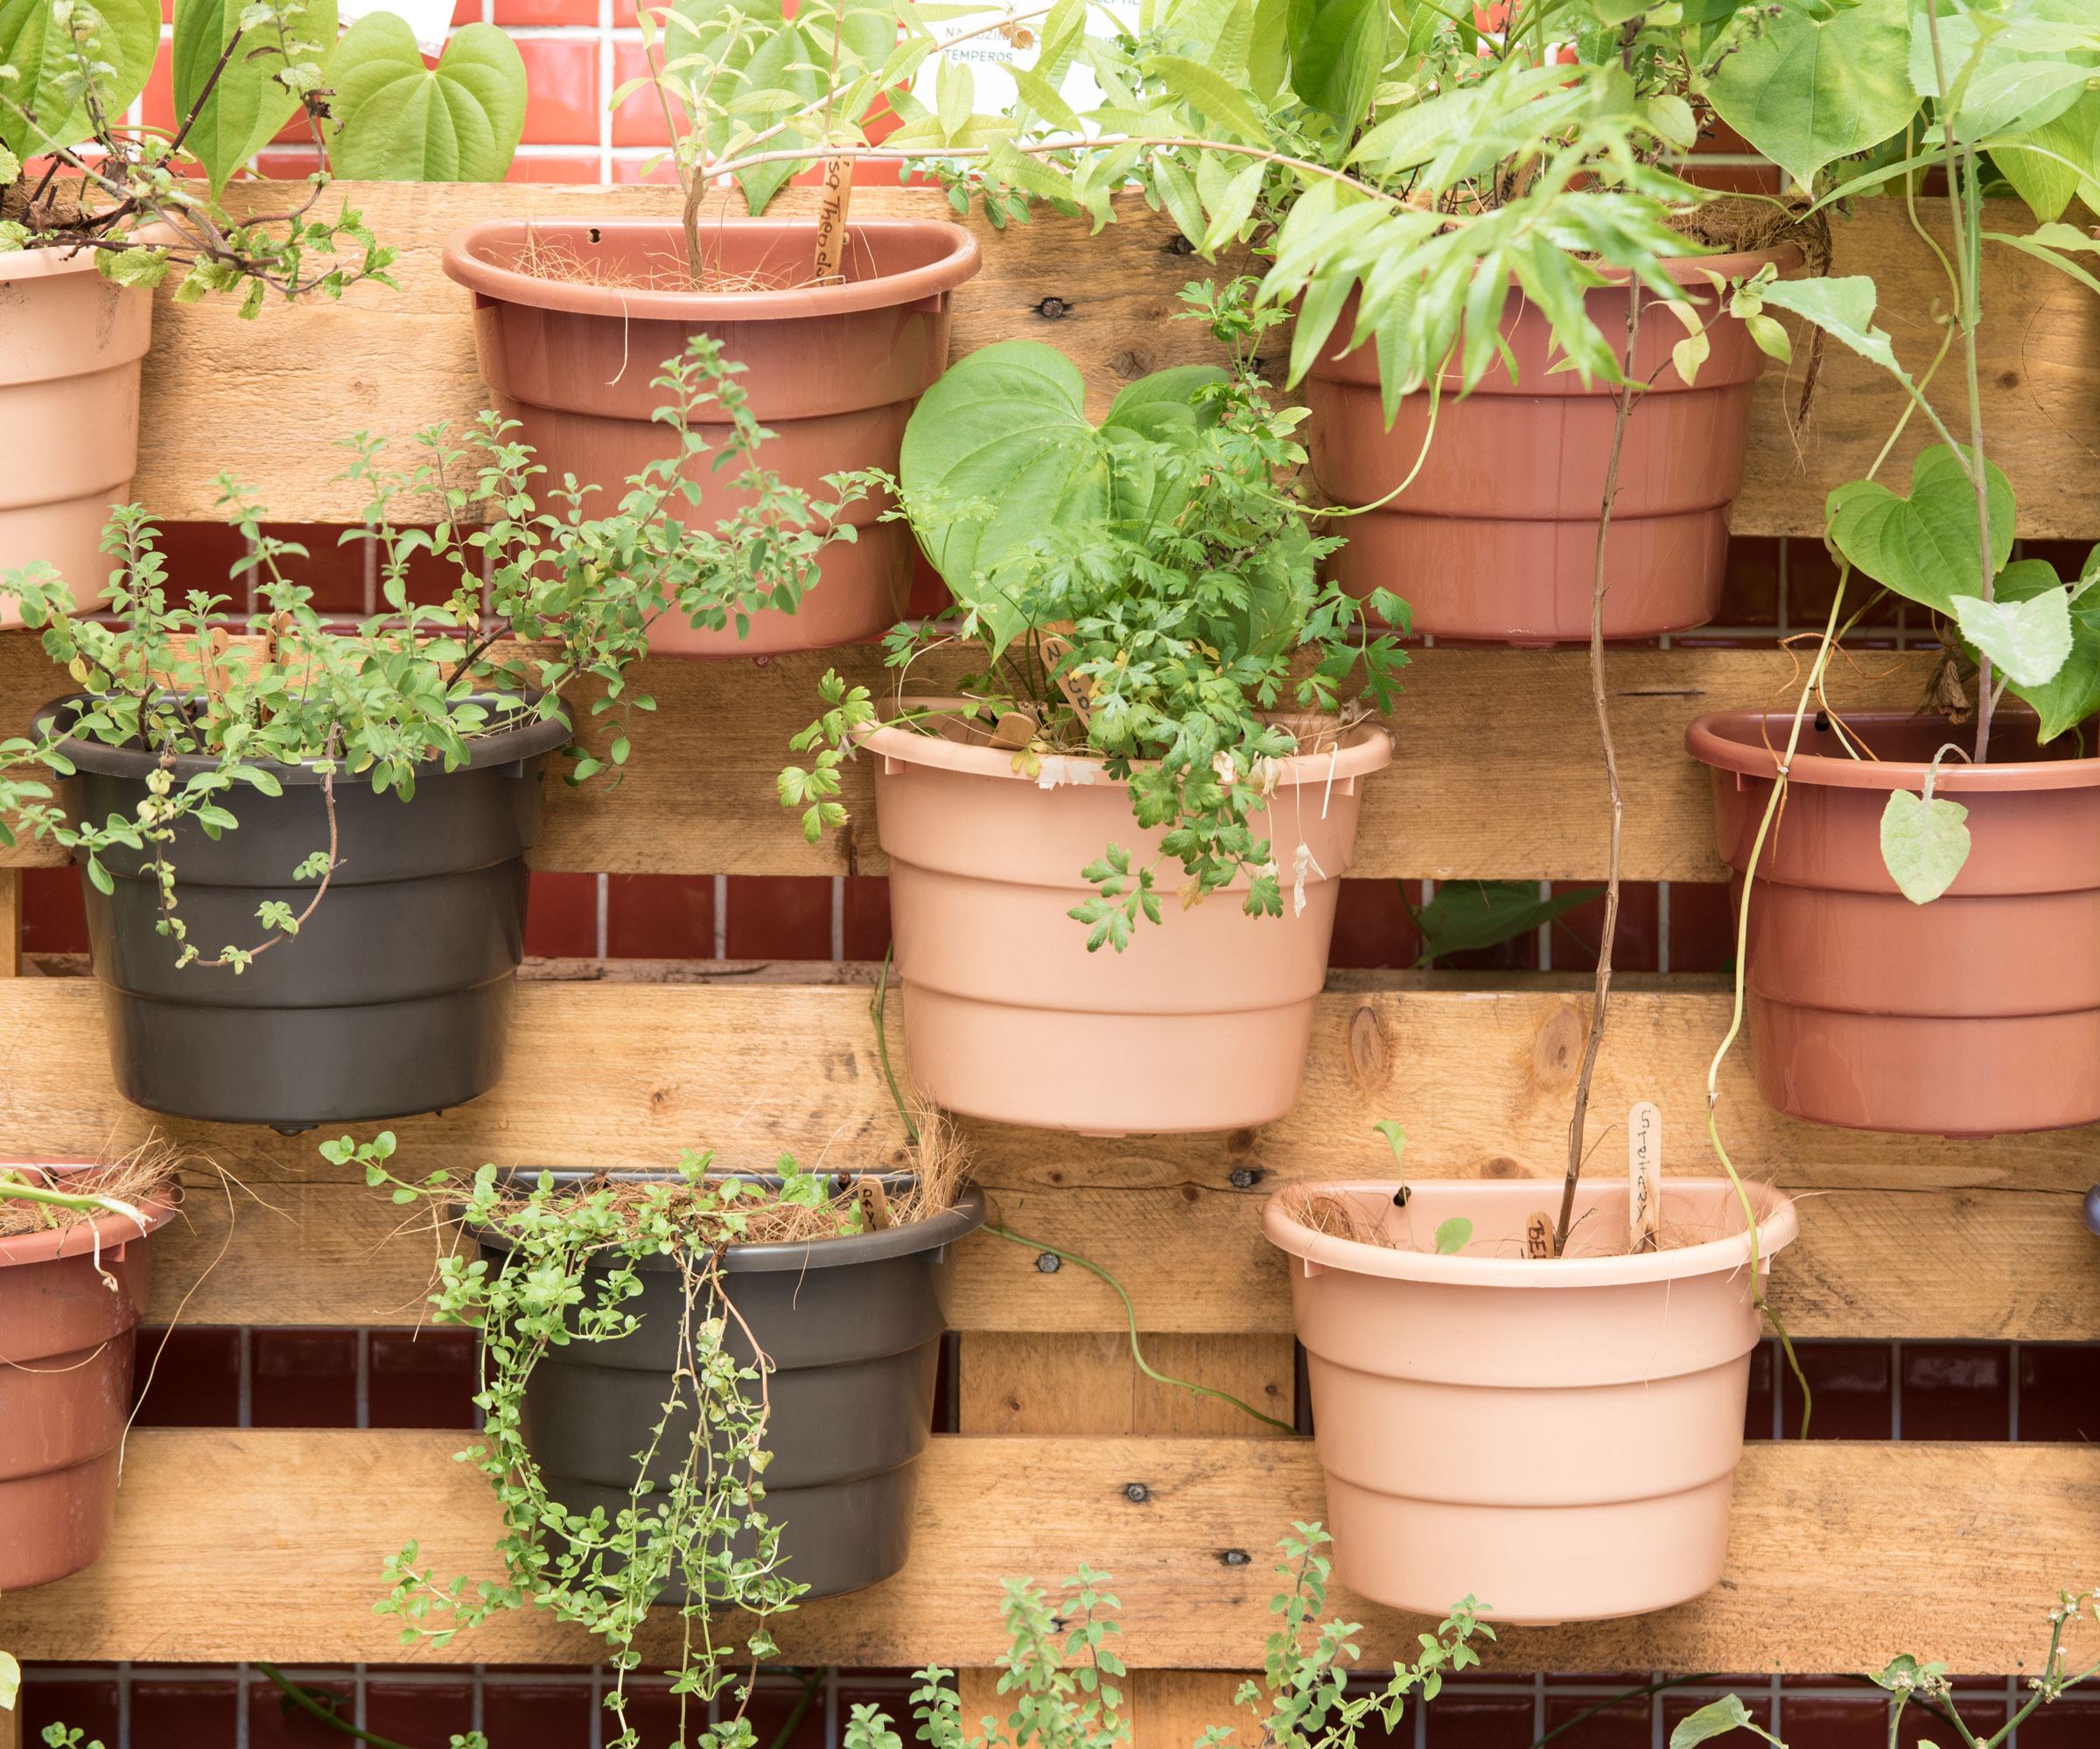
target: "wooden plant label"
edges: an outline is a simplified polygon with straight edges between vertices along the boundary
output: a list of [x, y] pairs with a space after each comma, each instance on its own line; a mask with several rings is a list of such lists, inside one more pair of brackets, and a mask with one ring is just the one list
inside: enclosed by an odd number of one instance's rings
[[879, 1179], [871, 1176], [862, 1176], [856, 1180], [856, 1191], [860, 1207], [864, 1232], [887, 1230], [893, 1223], [884, 1187]]
[[1528, 1258], [1550, 1258], [1553, 1255], [1554, 1223], [1552, 1215], [1544, 1211], [1537, 1211], [1530, 1215], [1526, 1227], [1526, 1254]]
[[824, 161], [822, 190], [819, 206], [815, 259], [812, 283], [818, 285], [842, 283], [848, 243], [848, 222], [851, 195], [854, 159], [850, 156], [830, 157]]
[[1628, 1123], [1629, 1186], [1629, 1248], [1634, 1255], [1658, 1250], [1662, 1166], [1662, 1131], [1659, 1108], [1650, 1101], [1635, 1102], [1629, 1111]]

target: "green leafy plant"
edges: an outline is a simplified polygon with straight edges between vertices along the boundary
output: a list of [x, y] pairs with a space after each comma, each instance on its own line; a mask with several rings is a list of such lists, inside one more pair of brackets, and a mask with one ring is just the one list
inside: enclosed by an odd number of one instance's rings
[[[422, 458], [408, 472], [383, 468], [384, 443], [360, 435], [346, 476], [372, 491], [362, 530], [378, 543], [382, 612], [346, 630], [326, 620], [286, 568], [308, 554], [266, 528], [265, 513], [229, 475], [221, 478], [222, 500], [249, 547], [234, 576], [249, 578], [261, 606], [248, 620], [259, 645], [235, 654], [217, 622], [228, 599], [202, 590], [172, 591], [155, 528], [137, 505], [116, 512], [103, 545], [116, 564], [106, 595], [116, 623], [71, 617], [72, 585], [45, 563], [0, 576], [0, 585], [82, 692], [40, 717], [33, 735], [0, 741], [0, 843], [46, 835], [74, 852], [100, 891], [114, 891], [113, 857], [158, 882], [161, 930], [181, 963], [244, 969], [258, 953], [297, 934], [337, 866], [333, 787], [340, 778], [409, 798], [420, 777], [466, 763], [473, 740], [526, 722], [565, 717], [562, 689], [590, 682], [612, 734], [603, 755], [578, 752], [572, 782], [627, 763], [634, 713], [654, 707], [626, 680], [655, 619], [674, 612], [696, 625], [743, 631], [760, 607], [795, 607], [827, 543], [852, 536], [836, 514], [860, 488], [845, 485], [841, 503], [813, 503], [756, 461], [763, 433], [716, 340], [701, 335], [656, 378], [679, 448], [636, 475], [616, 512], [587, 518], [574, 479], [551, 494], [560, 510], [534, 510], [535, 461], [497, 415], [485, 414], [463, 448], [436, 426], [418, 435]], [[277, 899], [257, 911], [264, 941], [203, 955], [178, 914], [174, 845], [188, 829], [214, 838], [236, 826], [240, 787], [276, 796], [284, 768], [301, 766], [321, 775], [330, 837], [285, 876], [313, 893], [303, 913]], [[72, 818], [46, 780], [74, 773], [70, 746], [89, 740], [160, 755], [136, 817]], [[698, 501], [700, 472], [733, 470], [740, 507], [710, 528], [688, 528], [675, 513]], [[450, 593], [434, 605], [410, 599], [408, 570], [419, 555], [451, 572]], [[444, 506], [435, 528], [398, 525], [397, 500]], [[729, 429], [718, 451], [702, 435], [703, 418]]]
[[[1314, 533], [1292, 477], [1306, 457], [1291, 435], [1303, 411], [1274, 409], [1251, 375], [1200, 367], [1159, 371], [1124, 388], [1099, 427], [1085, 419], [1081, 374], [1060, 353], [1032, 342], [1002, 342], [961, 360], [923, 397], [906, 430], [898, 491], [915, 532], [956, 598], [941, 618], [891, 633], [887, 659], [902, 668], [931, 645], [982, 639], [986, 668], [963, 679], [964, 714], [994, 745], [1012, 745], [1015, 772], [1054, 782], [1056, 759], [1094, 759], [1128, 789], [1137, 825], [1161, 834], [1152, 862], [1113, 843], [1084, 873], [1097, 892], [1071, 913], [1088, 929], [1088, 948], [1125, 949], [1139, 920], [1161, 919], [1160, 866], [1178, 861], [1184, 909], [1243, 877], [1248, 914], [1282, 914], [1287, 857], [1251, 823], [1274, 787], [1277, 763], [1363, 710], [1341, 691], [1361, 664], [1364, 701], [1389, 710], [1405, 659], [1392, 636], [1366, 629], [1367, 608], [1317, 576], [1319, 561], [1340, 542]], [[800, 810], [810, 840], [844, 822], [838, 767], [880, 717], [865, 688], [848, 689], [834, 672], [822, 684], [827, 711], [791, 744], [815, 761], [780, 774], [781, 804]], [[1368, 612], [1404, 626], [1405, 604], [1381, 591]], [[920, 727], [928, 712], [907, 710], [895, 721]], [[1208, 317], [1209, 294], [1184, 293]]]
[[[1473, 1641], [1496, 1637], [1468, 1598], [1432, 1632], [1419, 1634], [1420, 1656], [1396, 1668], [1382, 1689], [1349, 1693], [1348, 1675], [1358, 1655], [1359, 1624], [1324, 1619], [1331, 1564], [1320, 1549], [1332, 1539], [1318, 1523], [1299, 1523], [1279, 1544], [1283, 1558], [1275, 1570], [1284, 1584], [1270, 1607], [1278, 1625], [1268, 1640], [1263, 1674], [1242, 1684], [1235, 1704], [1251, 1711], [1255, 1727], [1246, 1739], [1284, 1749], [1351, 1749], [1374, 1714], [1390, 1735], [1412, 1698], [1425, 1703], [1440, 1692], [1445, 1677], [1479, 1664]], [[1046, 1749], [1105, 1749], [1130, 1739], [1120, 1681], [1126, 1670], [1114, 1647], [1120, 1634], [1109, 1576], [1083, 1567], [1063, 1587], [1068, 1597], [1054, 1612], [1042, 1590], [1026, 1580], [1005, 1580], [1001, 1610], [1011, 1648], [998, 1661], [998, 1694], [1012, 1697], [1007, 1718], [983, 1718], [975, 1734], [967, 1728], [949, 1670], [929, 1666], [912, 1696], [917, 1741], [929, 1749], [994, 1749], [1002, 1743], [1040, 1743]], [[873, 1704], [856, 1704], [844, 1732], [844, 1749], [903, 1749], [887, 1713]], [[1197, 1749], [1216, 1749], [1234, 1735], [1228, 1728], [1212, 1727], [1198, 1741]]]
[[1434, 895], [1424, 904], [1410, 911], [1422, 935], [1417, 966], [1426, 969], [1449, 955], [1488, 948], [1530, 933], [1598, 897], [1605, 890], [1592, 885], [1541, 898], [1536, 882], [1449, 880], [1438, 883]]
[[428, 67], [409, 25], [391, 12], [371, 12], [358, 20], [338, 43], [326, 70], [334, 87], [333, 167], [341, 176], [370, 180], [495, 183], [503, 179], [523, 134], [528, 87], [522, 58], [508, 33], [489, 24], [470, 23], [451, 35], [435, 67]]

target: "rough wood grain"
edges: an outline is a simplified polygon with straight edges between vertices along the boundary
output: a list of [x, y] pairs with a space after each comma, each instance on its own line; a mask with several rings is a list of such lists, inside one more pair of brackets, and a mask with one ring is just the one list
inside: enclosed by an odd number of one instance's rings
[[[1352, 878], [1600, 879], [1608, 863], [1608, 815], [1585, 656], [1578, 652], [1433, 649], [1417, 652], [1394, 716], [1395, 763], [1367, 783]], [[818, 714], [817, 684], [828, 667], [886, 696], [894, 680], [872, 647], [760, 662], [646, 662], [638, 684], [660, 707], [636, 731], [634, 757], [620, 787], [548, 781], [546, 829], [531, 861], [545, 871], [798, 875], [886, 872], [866, 760], [844, 767], [848, 827], [811, 847], [774, 791], [790, 738]], [[1677, 649], [1614, 651], [1606, 668], [1626, 805], [1625, 878], [1716, 882], [1727, 875], [1714, 850], [1709, 773], [1684, 751], [1684, 727], [1704, 711], [1790, 707], [1794, 660], [1777, 651]], [[0, 736], [24, 731], [33, 709], [66, 688], [31, 636], [0, 632]], [[1933, 658], [1875, 653], [1869, 664], [1840, 669], [1829, 691], [1838, 709], [1916, 704]], [[27, 841], [0, 856], [0, 864], [62, 862], [57, 846]], [[922, 663], [931, 688], [942, 668]]]
[[[1229, 1403], [1161, 1384], [1139, 1373], [1123, 1328], [1095, 1332], [1068, 1326], [1040, 1299], [1036, 1307], [1055, 1320], [1043, 1328], [984, 1329], [965, 1318], [960, 1351], [960, 1431], [964, 1434], [1080, 1434], [1283, 1436], [1283, 1430], [1267, 1428]], [[1293, 1419], [1295, 1350], [1287, 1328], [1278, 1334], [1147, 1334], [1142, 1345], [1147, 1362], [1157, 1371], [1236, 1396], [1264, 1415], [1288, 1424]], [[965, 1248], [978, 1269], [990, 1241], [978, 1240]]]
[[[1099, 1259], [1131, 1287], [1144, 1329], [1194, 1334], [1281, 1334], [1291, 1328], [1279, 1263], [1258, 1234], [1258, 1204], [1284, 1178], [1389, 1174], [1390, 1156], [1371, 1123], [1397, 1116], [1410, 1134], [1410, 1172], [1421, 1176], [1554, 1176], [1587, 1003], [1569, 976], [1546, 976], [1516, 990], [1469, 974], [1388, 974], [1320, 998], [1303, 1095], [1292, 1117], [1262, 1130], [1110, 1141], [971, 1123], [965, 1128], [1004, 1223], [1023, 1235]], [[522, 988], [507, 1081], [469, 1107], [396, 1123], [404, 1171], [470, 1170], [480, 1164], [632, 1166], [712, 1144], [727, 1164], [766, 1164], [783, 1150], [844, 1165], [890, 1159], [901, 1138], [876, 1062], [864, 988], [575, 982]], [[2100, 1306], [2076, 1200], [2100, 1172], [2093, 1130], [1975, 1141], [1871, 1135], [1801, 1125], [1761, 1106], [1740, 1050], [1722, 1074], [1721, 1123], [1739, 1166], [1802, 1193], [1802, 1238], [1780, 1265], [1774, 1298], [1801, 1335], [2041, 1340], [2100, 1338]], [[152, 1316], [206, 1323], [416, 1323], [436, 1241], [318, 1156], [316, 1137], [159, 1120], [122, 1102], [108, 1080], [99, 989], [86, 978], [34, 978], [0, 988], [0, 1091], [10, 1148], [66, 1157], [132, 1145], [156, 1127], [223, 1168], [242, 1189], [193, 1165], [186, 1216], [161, 1240]], [[1642, 1095], [1662, 1107], [1674, 1172], [1710, 1170], [1700, 1138], [1706, 1061], [1728, 1012], [1716, 980], [1625, 979], [1594, 1082], [1600, 1123]], [[1027, 1249], [987, 1236], [963, 1249], [956, 1316], [963, 1330], [1115, 1330], [1123, 1312], [1105, 1286], [1076, 1268], [1043, 1276]]]
[[[443, 239], [471, 217], [673, 214], [676, 190], [516, 185], [462, 187], [346, 184], [338, 187], [383, 238], [402, 247], [400, 293], [355, 287], [340, 305], [269, 309], [257, 323], [242, 323], [226, 299], [185, 308], [158, 297], [155, 344], [145, 366], [137, 496], [162, 518], [215, 519], [217, 473], [228, 468], [252, 482], [277, 516], [289, 520], [355, 520], [362, 495], [334, 480], [341, 461], [331, 441], [361, 428], [403, 438], [436, 420], [466, 421], [487, 402], [474, 360], [467, 295], [441, 275]], [[1082, 367], [1096, 414], [1122, 384], [1158, 367], [1218, 356], [1205, 328], [1174, 318], [1184, 283], [1242, 269], [1244, 262], [1214, 268], [1181, 252], [1171, 223], [1129, 199], [1118, 224], [1100, 234], [1050, 213], [998, 234], [973, 214], [985, 265], [956, 295], [954, 353], [1016, 336], [1056, 344]], [[2100, 304], [2081, 288], [2027, 255], [1994, 246], [1985, 255], [1983, 391], [1989, 451], [2011, 476], [2020, 500], [2020, 533], [2034, 537], [2100, 536], [2100, 506], [2085, 482], [2100, 449]], [[1902, 393], [1876, 367], [1832, 345], [1810, 419], [1796, 446], [1785, 412], [1797, 400], [1801, 367], [1768, 363], [1754, 416], [1745, 486], [1732, 517], [1739, 535], [1819, 534], [1827, 490], [1864, 472], [1903, 410]], [[1864, 199], [1834, 226], [1834, 274], [1872, 274], [1880, 291], [1878, 318], [1914, 373], [1928, 365], [1939, 337], [1932, 306], [1950, 303], [1941, 269], [1894, 200]], [[953, 216], [938, 192], [873, 188], [856, 192], [855, 212]], [[1931, 388], [1934, 403], [1961, 430], [1961, 373], [1950, 366]], [[1986, 227], [2006, 232], [2032, 228], [2017, 202], [1987, 202]], [[1889, 465], [1896, 484], [1930, 432], [1915, 420]], [[817, 192], [787, 189], [775, 213], [812, 212]], [[262, 184], [238, 198], [276, 202], [283, 192]], [[1283, 359], [1288, 332], [1271, 336], [1273, 356]]]
[[[498, 1520], [484, 1483], [451, 1456], [469, 1436], [445, 1432], [158, 1430], [132, 1435], [114, 1543], [97, 1567], [36, 1592], [0, 1600], [0, 1641], [24, 1660], [589, 1662], [594, 1642], [529, 1613], [513, 1613], [440, 1649], [399, 1648], [394, 1625], [373, 1613], [383, 1560], [414, 1537], [439, 1575], [491, 1572]], [[2047, 1638], [2041, 1617], [2061, 1585], [2077, 1583], [2100, 1536], [2100, 1449], [2062, 1446], [1830, 1444], [1751, 1446], [1739, 1472], [1728, 1569], [1720, 1586], [1692, 1604], [1647, 1617], [1559, 1629], [1506, 1629], [1488, 1661], [1501, 1669], [1812, 1670], [1874, 1668], [1903, 1648], [1970, 1672], [2029, 1669]], [[803, 1609], [778, 1628], [784, 1657], [800, 1662], [989, 1667], [1001, 1650], [996, 1602], [1004, 1576], [1056, 1583], [1082, 1561], [1113, 1575], [1132, 1665], [1166, 1669], [1246, 1669], [1258, 1663], [1270, 1627], [1270, 1550], [1292, 1522], [1323, 1515], [1322, 1485], [1310, 1440], [1040, 1438], [936, 1438], [924, 1464], [913, 1564], [883, 1587]], [[1362, 1664], [1387, 1667], [1424, 1624], [1338, 1591], [1331, 1607], [1363, 1625]], [[677, 1626], [667, 1621], [641, 1648], [646, 1662], [667, 1656]]]

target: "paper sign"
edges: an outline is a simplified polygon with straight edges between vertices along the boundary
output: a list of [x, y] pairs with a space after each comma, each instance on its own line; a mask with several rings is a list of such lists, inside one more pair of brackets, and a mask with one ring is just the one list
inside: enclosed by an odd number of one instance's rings
[[[943, 63], [954, 60], [968, 69], [974, 81], [973, 113], [990, 115], [1003, 113], [1018, 101], [1018, 88], [1009, 69], [1017, 65], [1032, 69], [1040, 52], [1040, 32], [1046, 10], [1024, 5], [1012, 10], [991, 8], [933, 24], [934, 35], [947, 46], [929, 53], [913, 80], [913, 94], [930, 108], [937, 108], [936, 82]], [[1075, 62], [1059, 82], [1060, 92], [1074, 109], [1084, 114], [1106, 101], [1089, 68]], [[1137, 0], [1096, 0], [1088, 18], [1099, 31], [1101, 13], [1110, 14], [1133, 35], [1137, 32]]]
[[1629, 1189], [1629, 1247], [1634, 1253], [1652, 1252], [1658, 1248], [1662, 1164], [1662, 1130], [1659, 1109], [1650, 1101], [1634, 1102], [1629, 1111], [1628, 1123]]

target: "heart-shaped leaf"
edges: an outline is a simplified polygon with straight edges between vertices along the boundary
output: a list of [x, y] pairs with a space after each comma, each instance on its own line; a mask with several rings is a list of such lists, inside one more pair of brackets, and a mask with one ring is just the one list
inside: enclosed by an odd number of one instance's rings
[[2096, 149], [2100, 129], [2100, 90], [2085, 92], [2072, 107], [2041, 127], [2024, 132], [2025, 147], [1998, 146], [1992, 149], [1991, 161], [2010, 181], [2038, 220], [2047, 222], [2060, 219], [2082, 182], [2100, 178], [2100, 153]]
[[1734, 1731], [1747, 1730], [1775, 1744], [1778, 1740], [1756, 1724], [1739, 1696], [1731, 1694], [1700, 1709], [1676, 1723], [1669, 1739], [1669, 1749], [1690, 1749]]
[[[1913, 465], [1911, 494], [1904, 499], [1875, 482], [1853, 480], [1831, 493], [1827, 506], [1832, 542], [1858, 570], [1905, 597], [1952, 618], [1956, 596], [1981, 598], [1983, 592], [1975, 490], [1956, 452], [1943, 444], [1923, 450]], [[2008, 480], [1994, 465], [1986, 465], [1994, 573], [2007, 562], [2013, 536], [2015, 502]]]
[[1880, 848], [1885, 867], [1906, 898], [1921, 906], [1941, 897], [1959, 874], [1970, 853], [1970, 834], [1965, 824], [1967, 808], [1940, 796], [1928, 800], [1899, 789], [1890, 794], [1880, 827]]
[[1435, 1249], [1438, 1255], [1452, 1255], [1462, 1250], [1471, 1242], [1474, 1229], [1473, 1221], [1464, 1217], [1453, 1217], [1439, 1224], [1436, 1229], [1434, 1236]]
[[[88, 140], [91, 125], [80, 100], [80, 90], [71, 38], [55, 17], [52, 0], [0, 0], [0, 65], [15, 74], [0, 84], [0, 94], [10, 101], [0, 101], [0, 143], [21, 159], [37, 156], [53, 144], [73, 147]], [[119, 119], [146, 86], [159, 41], [160, 17], [158, 0], [105, 0], [95, 7], [102, 24], [93, 34], [93, 54], [112, 69], [103, 86], [107, 110]], [[34, 126], [16, 111], [17, 103], [41, 118]]]
[[2048, 682], [2062, 667], [2073, 647], [2073, 634], [2066, 593], [2060, 588], [2048, 588], [2023, 600], [1984, 600], [1967, 595], [1955, 598], [1956, 618], [1964, 638], [1992, 661], [2013, 684], [2039, 687]]
[[1009, 553], [1055, 527], [1101, 522], [1146, 523], [1172, 514], [1179, 487], [1162, 487], [1150, 462], [1150, 444], [1194, 437], [1208, 416], [1194, 399], [1200, 388], [1226, 380], [1222, 370], [1188, 366], [1150, 375], [1121, 392], [1100, 430], [1086, 420], [1082, 373], [1062, 353], [1039, 342], [1007, 341], [980, 348], [953, 367], [923, 395], [906, 430], [899, 472], [921, 545], [958, 600], [976, 606], [989, 637], [999, 648], [1027, 629], [1024, 617], [985, 579]]
[[1803, 186], [1834, 159], [1866, 150], [1900, 132], [1919, 105], [1908, 77], [1910, 25], [1907, 0], [1866, 0], [1819, 14], [1811, 0], [1780, 0], [1770, 20], [1721, 61], [1710, 83], [1709, 96], [1721, 117]]
[[435, 69], [428, 66], [407, 22], [390, 13], [378, 12], [361, 17], [341, 39], [328, 66], [339, 119], [332, 147], [335, 170], [344, 177], [378, 181], [500, 182], [511, 164], [522, 133], [527, 100], [527, 75], [520, 52], [506, 31], [482, 23], [467, 24], [450, 38]]
[[[252, 0], [175, 0], [172, 50], [173, 93], [177, 115], [184, 117], [204, 97], [184, 144], [206, 169], [214, 198], [230, 177], [269, 143], [300, 109], [299, 97], [281, 80], [288, 64], [274, 26], [263, 25], [245, 33], [214, 82], [214, 76]], [[293, 21], [293, 64], [320, 64], [338, 36], [337, 0], [307, 0]]]
[[[2081, 578], [2082, 593], [2067, 596], [2071, 640], [2070, 653], [2051, 679], [2038, 687], [2012, 682], [2010, 689], [2034, 707], [2040, 717], [2039, 738], [2046, 744], [2100, 710], [2100, 591], [2095, 591]], [[2008, 565], [1999, 575], [1994, 591], [1999, 601], [2019, 601], [2048, 591], [2065, 594], [2053, 567], [2040, 560], [2021, 560]], [[2093, 577], [2100, 549], [2087, 562], [2085, 577]], [[1972, 647], [1968, 650], [1972, 659], [1979, 653]]]

